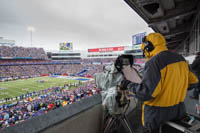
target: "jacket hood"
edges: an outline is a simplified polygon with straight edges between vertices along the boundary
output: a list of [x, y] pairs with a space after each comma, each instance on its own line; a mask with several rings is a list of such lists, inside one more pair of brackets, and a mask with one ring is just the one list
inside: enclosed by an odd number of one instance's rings
[[[151, 52], [146, 51], [146, 50], [144, 51], [145, 55], [146, 61], [148, 60], [152, 57], [163, 51], [169, 50], [168, 49], [166, 46], [166, 42], [164, 37], [159, 33], [150, 33], [150, 34], [146, 36], [146, 40], [151, 42], [153, 44], [154, 48]], [[143, 51], [144, 49], [144, 43], [142, 43], [141, 48]]]

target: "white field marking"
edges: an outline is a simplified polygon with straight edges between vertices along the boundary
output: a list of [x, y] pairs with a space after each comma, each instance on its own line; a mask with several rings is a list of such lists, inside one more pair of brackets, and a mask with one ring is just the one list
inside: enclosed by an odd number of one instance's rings
[[[16, 91], [15, 89], [11, 88], [11, 89], [7, 89], [8, 91], [15, 92], [19, 94], [22, 94], [24, 92], [20, 91], [20, 89], [16, 88], [18, 91]], [[20, 91], [20, 92], [19, 91]], [[21, 92], [21, 93], [20, 93]]]
[[16, 96], [9, 94], [8, 93], [6, 97], [4, 94], [4, 98], [9, 97], [11, 98], [16, 97]]
[[8, 92], [1, 92], [0, 95], [8, 95]]
[[[22, 91], [19, 89], [18, 88], [18, 87], [13, 88], [9, 87], [13, 85], [8, 85], [9, 88], [7, 88], [8, 91], [15, 92], [19, 94], [22, 94], [24, 92]], [[18, 91], [15, 90], [16, 88], [17, 90]]]
[[6, 94], [13, 98], [13, 97], [17, 97], [15, 96], [10, 94]]
[[20, 90], [25, 91], [29, 91], [29, 88], [23, 88]]
[[5, 92], [4, 95], [7, 95], [11, 97], [16, 97], [14, 95], [10, 94], [7, 92]]

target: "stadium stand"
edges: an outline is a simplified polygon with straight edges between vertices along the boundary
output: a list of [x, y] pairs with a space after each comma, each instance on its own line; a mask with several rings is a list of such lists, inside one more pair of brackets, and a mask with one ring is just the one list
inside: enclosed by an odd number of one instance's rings
[[[95, 94], [99, 94], [100, 90], [96, 89], [93, 82], [88, 82], [81, 87], [73, 89], [74, 90], [66, 90], [65, 87], [67, 87], [76, 86], [72, 84], [70, 85], [67, 84], [62, 87], [58, 87], [50, 88], [44, 90], [31, 93], [20, 96], [21, 102], [19, 99], [17, 102], [10, 104], [3, 104], [0, 108], [0, 128], [2, 129], [11, 126], [15, 124], [20, 123], [33, 117], [39, 116], [57, 108], [66, 106], [67, 104], [71, 104], [82, 99], [86, 98]], [[31, 97], [34, 95], [34, 98]], [[22, 100], [22, 99], [26, 99], [27, 100]]]
[[19, 47], [13, 46], [15, 47], [4, 46], [0, 46], [0, 50], [1, 52], [0, 54], [1, 58], [7, 57], [18, 58], [27, 57], [25, 58], [30, 57], [32, 59], [47, 59], [47, 57], [45, 53], [43, 48], [29, 48]]
[[[59, 61], [49, 60], [45, 54], [44, 50], [41, 48], [32, 48], [14, 47], [0, 46], [0, 71], [0, 81], [6, 81], [11, 80], [28, 78], [44, 76], [59, 75], [67, 75], [74, 76], [91, 77], [97, 72], [101, 72], [104, 65], [109, 64], [115, 60], [114, 58], [104, 59], [95, 58], [93, 59], [85, 59], [73, 60], [75, 59], [64, 61], [65, 60]], [[66, 84], [63, 86], [59, 86], [51, 88], [47, 88], [43, 90], [31, 92], [26, 94], [22, 94], [20, 97], [12, 98], [6, 98], [0, 101], [6, 101], [3, 105], [0, 106], [0, 130], [8, 127], [40, 115], [45, 114], [52, 110], [68, 105], [86, 98], [95, 94], [99, 94], [100, 90], [95, 88], [93, 81], [89, 81], [79, 87], [73, 84]], [[70, 87], [72, 86], [75, 88], [72, 90], [68, 90], [64, 88]], [[5, 104], [9, 101], [11, 101], [11, 99], [15, 99], [13, 103]], [[42, 80], [37, 82], [41, 83], [46, 82]]]

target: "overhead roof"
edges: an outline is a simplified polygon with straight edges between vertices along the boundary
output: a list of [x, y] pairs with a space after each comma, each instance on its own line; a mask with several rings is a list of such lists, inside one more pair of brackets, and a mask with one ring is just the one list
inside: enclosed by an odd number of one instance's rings
[[181, 44], [188, 35], [193, 23], [195, 17], [198, 11], [198, 7], [200, 7], [200, 0], [125, 0], [126, 3], [141, 16], [154, 31], [162, 34], [165, 36], [167, 43], [167, 47], [172, 50], [177, 48], [177, 46], [181, 46], [178, 44]]

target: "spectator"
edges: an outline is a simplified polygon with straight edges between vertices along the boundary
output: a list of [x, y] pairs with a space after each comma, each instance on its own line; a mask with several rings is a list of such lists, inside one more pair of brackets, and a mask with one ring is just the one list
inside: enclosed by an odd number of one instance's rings
[[[34, 92], [40, 95], [35, 95], [35, 97], [28, 101], [29, 97], [25, 98], [26, 99], [21, 99], [22, 101], [15, 104], [9, 106], [5, 105], [0, 108], [0, 128], [5, 128], [12, 125], [22, 122], [33, 117], [34, 117], [45, 114], [54, 109], [66, 106], [69, 104], [73, 104], [76, 101], [78, 101], [86, 97], [91, 96], [96, 93], [94, 86], [94, 82], [90, 82], [83, 84], [83, 86], [79, 88], [75, 88], [71, 90], [67, 90], [65, 89], [61, 91], [62, 87], [58, 87], [50, 88], [43, 90], [42, 93]], [[86, 96], [84, 97], [79, 97], [82, 93]]]
[[193, 71], [196, 75], [197, 76], [199, 81], [195, 88], [194, 87], [193, 96], [189, 96], [192, 98], [197, 99], [199, 98], [200, 90], [200, 52], [197, 52], [196, 55], [195, 59], [191, 65], [191, 67]]

